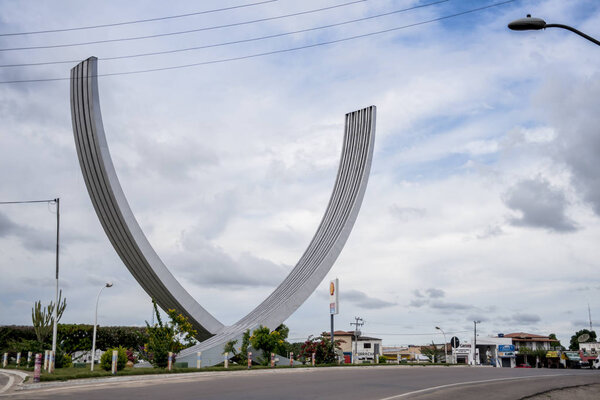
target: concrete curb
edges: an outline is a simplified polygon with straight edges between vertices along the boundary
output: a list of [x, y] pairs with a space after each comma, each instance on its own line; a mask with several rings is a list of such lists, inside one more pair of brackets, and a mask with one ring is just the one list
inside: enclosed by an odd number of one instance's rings
[[[9, 375], [9, 381], [4, 387], [0, 388], [0, 395], [5, 393], [10, 390], [15, 386], [20, 387], [28, 376], [30, 375], [22, 371], [16, 370], [4, 369], [0, 369], [0, 373], [4, 374]], [[14, 375], [20, 378], [20, 381], [15, 384], [15, 380], [12, 376]]]

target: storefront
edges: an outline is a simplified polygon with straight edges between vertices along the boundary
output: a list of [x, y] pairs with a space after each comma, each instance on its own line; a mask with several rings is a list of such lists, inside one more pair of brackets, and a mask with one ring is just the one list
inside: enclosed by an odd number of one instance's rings
[[516, 367], [516, 362], [515, 345], [498, 345], [498, 351], [499, 367], [512, 368]]
[[546, 354], [546, 360], [545, 367], [550, 368], [560, 368], [560, 356], [558, 351], [548, 351]]
[[452, 349], [452, 353], [455, 360], [457, 364], [471, 364], [472, 358], [472, 350], [470, 344], [464, 344], [459, 347]]
[[566, 368], [580, 368], [581, 366], [581, 359], [578, 351], [564, 351], [561, 356], [561, 364]]

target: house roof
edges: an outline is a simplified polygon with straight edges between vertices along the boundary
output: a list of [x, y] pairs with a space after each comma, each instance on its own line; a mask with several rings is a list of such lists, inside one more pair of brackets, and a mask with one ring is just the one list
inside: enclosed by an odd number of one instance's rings
[[[354, 338], [354, 331], [334, 331], [334, 338], [337, 337], [343, 336], [347, 337], [349, 336], [353, 338]], [[358, 341], [373, 340], [383, 340], [379, 338], [370, 337], [362, 335], [358, 337]], [[329, 337], [330, 333], [328, 332], [323, 334], [323, 336]]]
[[517, 332], [515, 333], [505, 334], [504, 337], [513, 339], [513, 341], [527, 341], [548, 342], [553, 342], [558, 340], [551, 339], [547, 336], [528, 333], [522, 332]]

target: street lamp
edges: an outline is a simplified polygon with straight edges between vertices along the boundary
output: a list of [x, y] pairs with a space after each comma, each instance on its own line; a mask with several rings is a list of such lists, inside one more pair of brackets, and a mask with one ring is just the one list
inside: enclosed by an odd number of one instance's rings
[[447, 363], [447, 343], [445, 333], [439, 326], [434, 327], [438, 330], [440, 330], [442, 332], [444, 339], [444, 345], [445, 359], [445, 363]]
[[113, 282], [107, 282], [100, 290], [97, 296], [97, 298], [95, 312], [94, 326], [93, 333], [92, 357], [91, 364], [91, 371], [95, 370], [94, 369], [95, 358], [96, 344], [97, 319], [98, 309], [98, 304], [100, 296], [101, 293], [104, 288], [109, 288], [113, 286]]
[[477, 324], [482, 322], [478, 320], [477, 320], [474, 321], [474, 345], [473, 352], [474, 350], [473, 361], [474, 365], [477, 365], [476, 359], [477, 355], [476, 348], [477, 327]]
[[539, 30], [547, 28], [554, 27], [565, 29], [575, 33], [596, 44], [600, 46], [600, 41], [597, 40], [574, 28], [567, 25], [559, 24], [547, 24], [543, 19], [537, 18], [533, 18], [528, 14], [526, 18], [517, 19], [508, 24], [508, 28], [512, 30], [520, 31], [527, 30]]

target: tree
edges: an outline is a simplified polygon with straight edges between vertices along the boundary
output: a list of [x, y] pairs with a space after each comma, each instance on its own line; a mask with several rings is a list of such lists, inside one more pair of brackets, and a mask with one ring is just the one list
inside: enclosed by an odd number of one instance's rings
[[556, 348], [560, 348], [564, 349], [559, 340], [557, 339], [556, 334], [552, 333], [548, 336], [550, 337], [548, 338], [553, 340], [550, 344], [551, 347]]
[[253, 348], [262, 351], [262, 363], [266, 365], [269, 361], [271, 352], [279, 354], [285, 352], [286, 346], [285, 340], [290, 330], [283, 324], [271, 332], [268, 327], [261, 326], [253, 331], [252, 335], [250, 338], [250, 342]]
[[591, 331], [587, 329], [583, 329], [579, 331], [578, 331], [571, 337], [570, 342], [569, 349], [572, 350], [579, 350], [579, 343], [578, 339], [581, 335], [585, 334], [589, 334], [589, 339], [585, 341], [588, 342], [594, 342], [596, 339], [596, 333], [595, 331]]
[[431, 346], [426, 346], [421, 348], [421, 353], [429, 358], [430, 358], [431, 362], [435, 362], [435, 360], [440, 360], [442, 355], [446, 355], [442, 349], [438, 349], [434, 343], [433, 340]]
[[[325, 332], [322, 335], [316, 338], [310, 335], [301, 347], [301, 350], [299, 355], [303, 363], [311, 360], [313, 352], [315, 355], [315, 364], [332, 364], [336, 362], [336, 355], [330, 339]], [[335, 348], [341, 349], [339, 339], [335, 341]]]
[[[52, 332], [54, 320], [54, 310], [56, 305], [51, 301], [48, 306], [42, 308], [41, 301], [38, 300], [32, 309], [32, 322], [38, 342], [43, 345]], [[58, 299], [57, 318], [57, 324], [58, 324], [66, 307], [66, 299], [62, 299], [62, 290], [60, 290]]]
[[151, 363], [156, 367], [165, 368], [168, 363], [168, 353], [171, 352], [175, 353], [196, 343], [194, 336], [198, 334], [193, 328], [191, 324], [186, 317], [172, 309], [166, 311], [171, 322], [163, 323], [155, 300], [153, 299], [154, 309], [157, 321], [154, 326], [150, 326], [146, 320], [148, 338], [148, 342], [142, 352]]

